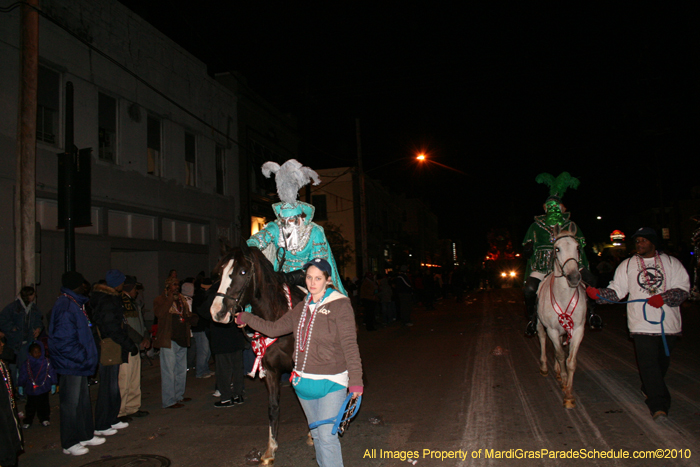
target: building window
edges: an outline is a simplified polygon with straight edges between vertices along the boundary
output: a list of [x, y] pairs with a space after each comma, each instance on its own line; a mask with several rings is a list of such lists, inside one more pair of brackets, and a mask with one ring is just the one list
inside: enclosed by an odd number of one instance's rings
[[37, 140], [53, 145], [58, 146], [58, 141], [59, 106], [60, 98], [60, 74], [43, 66], [39, 66], [38, 75], [37, 102], [37, 123], [36, 134]]
[[215, 151], [216, 177], [216, 193], [221, 195], [225, 195], [225, 176], [226, 172], [225, 167], [225, 150], [223, 146], [216, 145]]
[[185, 132], [185, 164], [186, 168], [185, 185], [190, 186], [196, 186], [196, 139], [195, 135], [187, 132]]
[[315, 208], [314, 220], [323, 221], [328, 220], [327, 211], [326, 199], [326, 195], [312, 195], [312, 203]]
[[149, 115], [147, 119], [147, 155], [148, 159], [147, 168], [147, 173], [153, 175], [158, 176], [162, 176], [161, 145], [161, 121], [159, 118]]
[[98, 92], [98, 131], [99, 149], [98, 156], [100, 160], [111, 162], [116, 162], [116, 142], [117, 120], [117, 102], [115, 98]]

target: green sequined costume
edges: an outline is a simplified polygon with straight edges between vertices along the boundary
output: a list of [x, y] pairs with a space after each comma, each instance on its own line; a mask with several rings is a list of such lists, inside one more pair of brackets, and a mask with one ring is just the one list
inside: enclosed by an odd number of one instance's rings
[[[535, 221], [528, 230], [523, 241], [523, 246], [532, 243], [533, 253], [529, 259], [527, 264], [525, 278], [529, 277], [532, 272], [539, 272], [545, 275], [550, 273], [553, 268], [552, 262], [553, 244], [555, 239], [553, 233], [554, 226], [545, 224], [547, 215], [534, 216]], [[574, 225], [577, 231], [575, 237], [579, 242], [581, 249], [581, 254], [579, 263], [579, 267], [584, 267], [588, 268], [588, 261], [586, 257], [584, 249], [585, 245], [585, 239], [580, 229], [574, 222], [570, 220], [570, 213], [564, 212], [562, 216], [561, 228], [568, 230]]]

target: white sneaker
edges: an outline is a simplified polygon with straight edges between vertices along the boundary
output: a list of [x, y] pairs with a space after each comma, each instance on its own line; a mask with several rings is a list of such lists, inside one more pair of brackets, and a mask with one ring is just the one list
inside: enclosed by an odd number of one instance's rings
[[103, 444], [107, 440], [103, 437], [93, 436], [93, 438], [89, 440], [85, 441], [81, 441], [80, 444], [83, 446], [94, 446]]
[[110, 426], [116, 430], [123, 429], [129, 426], [129, 423], [125, 422], [119, 422]]
[[42, 421], [41, 424], [45, 427], [51, 426], [50, 425], [50, 421], [46, 420], [44, 421]]
[[117, 430], [115, 429], [110, 428], [105, 430], [94, 431], [94, 435], [99, 436], [109, 436], [113, 435], [117, 433]]
[[89, 452], [89, 451], [90, 450], [79, 443], [75, 445], [74, 445], [67, 449], [63, 449], [63, 453], [66, 454], [77, 456], [83, 455]]
[[211, 395], [214, 397], [221, 397], [221, 394], [219, 390], [218, 389]]

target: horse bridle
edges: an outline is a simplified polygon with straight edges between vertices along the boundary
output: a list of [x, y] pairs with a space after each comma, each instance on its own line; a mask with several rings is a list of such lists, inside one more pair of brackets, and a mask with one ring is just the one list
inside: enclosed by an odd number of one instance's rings
[[562, 275], [558, 276], [554, 275], [554, 277], [564, 277], [564, 266], [570, 261], [575, 261], [578, 269], [578, 265], [580, 260], [580, 251], [578, 251], [577, 258], [572, 257], [567, 259], [564, 263], [560, 263], [559, 259], [556, 253], [556, 243], [560, 240], [564, 238], [572, 238], [576, 240], [576, 236], [570, 234], [568, 235], [563, 235], [557, 238], [556, 239], [552, 246], [553, 246], [554, 252], [553, 250], [554, 255], [553, 255], [555, 263], [559, 266], [562, 273]]
[[[237, 297], [232, 296], [225, 293], [217, 292], [214, 296], [219, 297], [227, 298], [234, 301], [235, 305], [234, 310], [238, 309], [242, 309], [241, 300], [250, 283], [251, 278], [255, 276], [255, 264], [252, 259], [244, 256], [244, 259], [250, 263], [250, 273], [247, 278]], [[255, 288], [255, 281], [254, 283], [254, 290]]]

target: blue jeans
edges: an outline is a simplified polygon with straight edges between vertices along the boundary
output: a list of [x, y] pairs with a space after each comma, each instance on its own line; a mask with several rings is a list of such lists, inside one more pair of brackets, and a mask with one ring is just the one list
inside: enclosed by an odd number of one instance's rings
[[61, 444], [62, 448], [67, 449], [83, 441], [91, 440], [94, 435], [94, 426], [92, 408], [88, 385], [88, 376], [83, 376], [59, 374], [60, 392], [59, 391], [60, 404], [60, 430]]
[[196, 377], [202, 377], [210, 372], [209, 365], [209, 361], [211, 357], [209, 342], [208, 338], [206, 336], [205, 332], [201, 331], [202, 332], [193, 332], [196, 345]]
[[[313, 438], [317, 462], [320, 467], [343, 467], [342, 453], [338, 435], [331, 435], [333, 424], [324, 424], [310, 431]], [[347, 394], [347, 390], [339, 390], [330, 393], [319, 399], [309, 400], [299, 399], [309, 424], [317, 421], [336, 417]]]
[[162, 407], [165, 408], [175, 404], [184, 398], [186, 383], [187, 347], [181, 347], [175, 341], [171, 341], [171, 348], [160, 348], [160, 355], [161, 380], [162, 390]]

